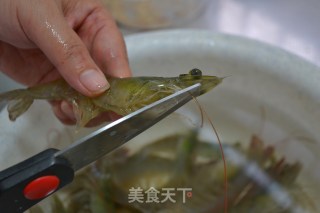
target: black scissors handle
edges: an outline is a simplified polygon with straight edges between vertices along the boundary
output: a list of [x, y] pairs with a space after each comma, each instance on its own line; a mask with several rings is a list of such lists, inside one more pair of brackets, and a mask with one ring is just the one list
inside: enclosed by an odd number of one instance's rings
[[71, 183], [74, 177], [74, 171], [68, 161], [61, 157], [54, 157], [54, 154], [60, 150], [48, 149], [12, 167], [0, 172], [0, 209], [1, 213], [19, 213], [23, 212], [39, 202], [54, 192], [68, 184]]

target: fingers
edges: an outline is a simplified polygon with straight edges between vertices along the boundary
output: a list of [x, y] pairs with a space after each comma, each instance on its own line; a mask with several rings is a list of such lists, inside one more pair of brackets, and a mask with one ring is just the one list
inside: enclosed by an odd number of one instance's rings
[[52, 109], [57, 118], [63, 123], [67, 125], [73, 125], [77, 122], [76, 121], [72, 108], [73, 107], [66, 102], [65, 101], [59, 102], [61, 101], [53, 101], [55, 102], [50, 102], [52, 106]]
[[91, 57], [85, 45], [74, 31], [70, 27], [65, 20], [62, 13], [54, 1], [48, 1], [44, 4], [39, 4], [38, 1], [29, 1], [32, 3], [36, 3], [39, 5], [32, 5], [38, 9], [29, 10], [35, 14], [25, 14], [27, 10], [25, 8], [19, 13], [22, 26], [29, 26], [24, 28], [24, 29], [29, 38], [39, 47], [50, 60], [70, 85], [83, 94], [89, 96], [94, 96], [106, 90], [109, 86], [109, 85], [102, 71], [100, 70]]
[[94, 118], [87, 123], [89, 124], [86, 124], [86, 127], [92, 127], [97, 126], [101, 124], [106, 122], [107, 121], [114, 121], [122, 117], [114, 113], [110, 112], [103, 112], [105, 113], [101, 113], [99, 116]]
[[[102, 70], [109, 76], [122, 77], [126, 77], [131, 76], [131, 72], [128, 61], [126, 49], [123, 37], [111, 15], [103, 5], [97, 3], [90, 8], [87, 7], [87, 2], [83, 1], [78, 1], [83, 3], [78, 5], [77, 5], [71, 13], [67, 14], [68, 21], [73, 27], [77, 29], [77, 32], [86, 45], [95, 61]], [[81, 16], [87, 17], [82, 20]]]
[[[53, 111], [58, 119], [63, 123], [67, 125], [73, 125], [77, 123], [73, 110], [72, 105], [65, 101], [53, 101], [55, 102], [50, 102], [52, 106]], [[108, 121], [113, 121], [118, 119], [122, 116], [120, 116], [112, 112], [103, 112], [105, 113], [101, 113], [98, 117], [93, 118], [87, 125], [86, 123], [86, 127], [93, 127]]]
[[[104, 72], [110, 76], [123, 77], [127, 77], [131, 75], [124, 41], [122, 36], [111, 16], [102, 6], [96, 3], [91, 4], [96, 0], [87, 1], [77, 0], [68, 0], [75, 3], [74, 8], [69, 11], [63, 5], [59, 5], [60, 0], [52, 1], [47, 1], [42, 4], [35, 0], [31, 0], [23, 4], [30, 9], [22, 8], [17, 12], [19, 23], [28, 39], [41, 49], [41, 50], [59, 72], [71, 86], [86, 96], [95, 96], [108, 89], [109, 85], [105, 77]], [[66, 124], [74, 124], [75, 120], [72, 108], [65, 102], [55, 102], [53, 105], [53, 110], [59, 119]], [[100, 116], [88, 125], [96, 124], [103, 120], [115, 120], [118, 116], [110, 116], [109, 112], [108, 114]], [[74, 27], [78, 32], [73, 31]], [[42, 80], [48, 77], [43, 76]], [[67, 19], [64, 17], [67, 13]]]

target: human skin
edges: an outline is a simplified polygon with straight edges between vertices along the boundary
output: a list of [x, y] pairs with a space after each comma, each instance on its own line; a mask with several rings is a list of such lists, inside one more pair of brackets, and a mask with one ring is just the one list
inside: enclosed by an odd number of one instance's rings
[[[34, 0], [23, 1], [19, 0], [1, 0], [0, 5], [0, 70], [16, 81], [27, 86], [32, 86], [51, 81], [62, 77], [76, 90], [87, 96], [94, 97], [105, 91], [109, 86], [104, 74], [115, 77], [127, 77], [131, 75], [125, 45], [122, 36], [109, 12], [99, 0], [50, 0], [46, 1]], [[65, 124], [72, 124], [76, 121], [70, 104], [63, 101], [61, 102], [52, 102], [53, 110], [57, 117]], [[104, 119], [112, 119], [112, 113], [104, 116]]]

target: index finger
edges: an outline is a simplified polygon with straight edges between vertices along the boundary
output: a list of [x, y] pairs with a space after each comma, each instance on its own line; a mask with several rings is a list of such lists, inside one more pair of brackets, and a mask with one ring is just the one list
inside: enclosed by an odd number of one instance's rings
[[88, 6], [88, 2], [84, 1], [78, 1], [78, 3], [73, 10], [66, 14], [69, 23], [76, 29], [78, 34], [89, 50], [94, 60], [101, 69], [109, 76], [122, 77], [126, 77], [131, 76], [131, 71], [129, 65], [125, 43], [122, 35], [113, 18], [107, 9], [101, 4], [96, 2], [92, 6]]
[[20, 22], [27, 36], [39, 47], [69, 84], [74, 88], [83, 94], [89, 96], [94, 96], [106, 90], [109, 86], [107, 81], [103, 73], [95, 63], [91, 57], [87, 48], [72, 28], [67, 23], [58, 4], [54, 1], [47, 1], [40, 3], [37, 1], [28, 1], [27, 5], [22, 5], [18, 14]]

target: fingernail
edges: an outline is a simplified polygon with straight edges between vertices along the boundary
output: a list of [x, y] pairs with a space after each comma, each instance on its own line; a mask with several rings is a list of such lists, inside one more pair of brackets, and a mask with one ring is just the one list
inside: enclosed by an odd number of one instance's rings
[[96, 70], [90, 69], [92, 70], [87, 70], [81, 73], [80, 76], [80, 82], [90, 91], [96, 93], [105, 91], [109, 86], [105, 76], [100, 72], [99, 72]]

